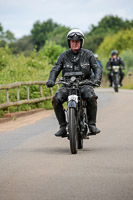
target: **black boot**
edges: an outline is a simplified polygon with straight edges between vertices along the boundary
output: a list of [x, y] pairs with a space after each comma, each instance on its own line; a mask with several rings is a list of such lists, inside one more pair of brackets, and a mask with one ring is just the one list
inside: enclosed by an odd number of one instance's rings
[[99, 133], [100, 133], [100, 131], [96, 126], [96, 121], [97, 107], [97, 96], [93, 96], [90, 102], [89, 100], [87, 103], [87, 111], [88, 121], [88, 125], [90, 132], [89, 136], [90, 135], [95, 135]]
[[100, 131], [96, 126], [94, 123], [93, 125], [89, 125], [90, 134], [88, 135], [95, 135], [99, 133], [100, 133]]
[[62, 126], [64, 127], [61, 127], [59, 131], [55, 134], [55, 136], [60, 137], [67, 137], [67, 135], [66, 126]]
[[67, 137], [66, 125], [67, 125], [65, 113], [62, 105], [61, 102], [57, 101], [54, 97], [52, 102], [56, 117], [58, 121], [60, 126], [60, 130], [55, 134], [55, 136], [60, 137]]

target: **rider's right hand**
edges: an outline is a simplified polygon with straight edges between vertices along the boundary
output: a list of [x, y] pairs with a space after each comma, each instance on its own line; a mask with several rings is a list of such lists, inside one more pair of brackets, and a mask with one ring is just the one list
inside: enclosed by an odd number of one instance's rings
[[53, 87], [55, 84], [56, 83], [52, 80], [48, 80], [46, 84], [48, 88], [49, 87]]
[[95, 84], [99, 86], [101, 85], [101, 81], [97, 79], [94, 79], [93, 83], [94, 81], [94, 85]]

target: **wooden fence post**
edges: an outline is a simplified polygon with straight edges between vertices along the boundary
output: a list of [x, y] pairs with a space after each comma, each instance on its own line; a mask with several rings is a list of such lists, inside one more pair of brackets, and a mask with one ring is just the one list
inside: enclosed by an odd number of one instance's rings
[[50, 88], [51, 92], [51, 96], [53, 97], [53, 90], [54, 89]]
[[[9, 103], [9, 93], [7, 88], [6, 91], [6, 102]], [[9, 114], [9, 106], [7, 109], [7, 110]]]
[[39, 85], [40, 95], [42, 98], [43, 96], [43, 94], [42, 85]]
[[27, 85], [27, 100], [31, 99], [30, 98], [29, 91], [29, 85]]
[[[19, 87], [17, 87], [17, 101], [21, 100], [20, 99], [19, 88]], [[19, 106], [17, 106], [18, 112], [19, 110]]]

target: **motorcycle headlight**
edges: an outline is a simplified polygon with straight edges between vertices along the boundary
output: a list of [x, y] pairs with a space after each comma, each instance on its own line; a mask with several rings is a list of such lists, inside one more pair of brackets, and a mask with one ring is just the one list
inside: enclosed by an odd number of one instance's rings
[[72, 76], [71, 79], [72, 83], [73, 82], [76, 80], [76, 77]]
[[118, 72], [119, 70], [119, 66], [113, 66], [113, 68], [114, 72]]

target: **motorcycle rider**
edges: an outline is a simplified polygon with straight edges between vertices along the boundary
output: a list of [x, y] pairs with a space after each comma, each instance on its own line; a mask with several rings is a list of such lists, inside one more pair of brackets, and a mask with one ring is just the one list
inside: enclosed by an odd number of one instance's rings
[[98, 60], [98, 55], [96, 54], [94, 54], [95, 58], [96, 58], [97, 62], [102, 69], [103, 69], [103, 67], [99, 59]]
[[121, 58], [118, 56], [118, 51], [116, 50], [112, 50], [111, 55], [111, 59], [110, 57], [106, 65], [106, 69], [111, 71], [108, 73], [108, 78], [110, 82], [110, 85], [108, 86], [112, 87], [112, 82], [113, 82], [111, 74], [112, 70], [112, 67], [115, 66], [120, 66], [119, 73], [120, 77], [119, 81], [119, 85], [122, 86], [122, 81], [124, 77], [124, 72], [123, 74], [122, 69], [125, 69], [125, 65]]
[[[57, 61], [51, 70], [49, 78], [47, 82], [47, 87], [53, 87], [55, 83], [57, 77], [62, 70], [62, 76], [64, 76], [65, 72], [74, 72], [82, 71], [84, 75], [84, 79], [90, 79], [91, 77], [91, 68], [95, 74], [95, 78], [94, 83], [100, 85], [101, 81], [102, 71], [100, 67], [97, 63], [95, 58], [92, 52], [88, 50], [84, 49], [82, 49], [82, 46], [84, 42], [84, 35], [81, 30], [75, 29], [73, 29], [67, 33], [67, 39], [68, 45], [70, 49], [60, 54]], [[94, 135], [101, 132], [100, 131], [96, 126], [97, 101], [97, 97], [94, 92], [93, 88], [88, 85], [84, 85], [81, 89], [81, 94], [83, 99], [86, 100], [87, 104], [88, 124], [91, 134]], [[62, 105], [67, 99], [68, 95], [68, 91], [66, 87], [62, 86], [55, 94], [52, 100], [52, 104], [55, 112], [55, 114], [59, 123], [60, 127], [59, 131], [54, 135], [57, 136], [65, 137], [67, 133], [66, 128], [67, 124], [65, 116], [65, 113]]]

